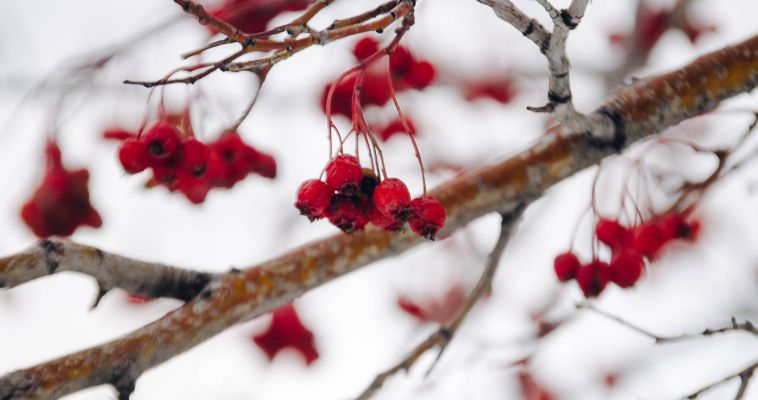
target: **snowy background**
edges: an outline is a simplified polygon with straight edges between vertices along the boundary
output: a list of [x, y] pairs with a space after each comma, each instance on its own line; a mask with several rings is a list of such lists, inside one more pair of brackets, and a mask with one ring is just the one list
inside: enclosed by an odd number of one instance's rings
[[[182, 18], [151, 38], [132, 47], [86, 83], [72, 83], [63, 72], [75, 57], [126, 39], [150, 27], [180, 18], [181, 10], [168, 0], [100, 1], [6, 1], [0, 2], [0, 195], [0, 255], [13, 254], [36, 241], [17, 214], [43, 174], [42, 151], [46, 133], [57, 133], [67, 166], [89, 168], [92, 202], [105, 219], [102, 229], [79, 229], [72, 239], [126, 256], [209, 271], [251, 266], [337, 230], [324, 221], [310, 224], [292, 208], [295, 190], [301, 181], [317, 176], [327, 158], [325, 118], [317, 102], [325, 84], [354, 63], [350, 50], [353, 39], [307, 50], [273, 68], [258, 103], [240, 131], [247, 141], [276, 156], [280, 175], [272, 182], [252, 176], [230, 191], [214, 191], [200, 207], [162, 189], [143, 190], [144, 176], [126, 176], [115, 158], [116, 144], [101, 139], [102, 129], [118, 125], [135, 129], [146, 111], [147, 89], [120, 85], [124, 79], [155, 79], [183, 63], [178, 55], [201, 45], [208, 36], [191, 18]], [[377, 397], [383, 399], [523, 399], [513, 362], [531, 354], [529, 372], [558, 399], [675, 399], [742, 369], [758, 357], [757, 339], [741, 332], [656, 347], [650, 339], [592, 313], [576, 313], [573, 306], [583, 298], [574, 284], [559, 285], [552, 271], [552, 257], [568, 248], [574, 228], [580, 223], [576, 248], [589, 257], [591, 224], [580, 217], [588, 204], [594, 170], [585, 171], [557, 186], [528, 210], [525, 220], [504, 254], [492, 296], [476, 308], [431, 375], [423, 378], [434, 354], [428, 354], [408, 375], [398, 374]], [[472, 286], [497, 235], [498, 216], [482, 218], [443, 242], [423, 245], [399, 257], [382, 261], [311, 292], [295, 302], [301, 317], [314, 333], [321, 358], [307, 368], [297, 353], [286, 351], [270, 362], [250, 338], [268, 325], [267, 315], [235, 327], [141, 376], [132, 399], [342, 399], [357, 395], [377, 374], [395, 363], [436, 327], [418, 322], [397, 308], [398, 295], [420, 300], [438, 297], [453, 285]], [[414, 52], [440, 66], [438, 83], [423, 91], [403, 93], [399, 101], [417, 123], [419, 144], [427, 165], [477, 166], [520, 150], [544, 132], [549, 121], [524, 109], [545, 103], [545, 62], [534, 46], [475, 0], [421, 0], [417, 8], [417, 23], [404, 41]], [[698, 212], [704, 227], [697, 244], [674, 244], [633, 290], [609, 287], [595, 305], [661, 335], [676, 335], [725, 325], [731, 316], [758, 320], [758, 199], [752, 189], [758, 178], [752, 166], [722, 182], [707, 194]], [[64, 272], [0, 293], [0, 375], [126, 334], [181, 305], [175, 300], [158, 300], [139, 306], [127, 303], [124, 291], [112, 290], [95, 310], [88, 311], [97, 289], [93, 278]], [[619, 51], [606, 39], [610, 33], [632, 30], [634, 1], [594, 1], [569, 43], [576, 107], [589, 112], [601, 102], [607, 92], [596, 72], [619, 67]], [[752, 0], [698, 0], [694, 14], [718, 29], [692, 45], [680, 31], [669, 31], [653, 49], [648, 66], [633, 75], [643, 76], [681, 66], [701, 54], [754, 35], [758, 3]], [[243, 75], [216, 74], [199, 85], [204, 95], [195, 130], [212, 139], [220, 127], [235, 119], [255, 89], [254, 81]], [[507, 107], [492, 101], [466, 102], [451, 84], [487, 74], [518, 74], [519, 95]], [[676, 128], [678, 134], [695, 131], [706, 140], [729, 143], [748, 127], [750, 113], [721, 111]], [[383, 145], [389, 168], [419, 194], [421, 183], [411, 146], [398, 136]], [[378, 1], [340, 1], [313, 20], [321, 28], [338, 17], [373, 7]], [[530, 315], [552, 304], [547, 320], [571, 319], [543, 340], [533, 341], [537, 326]], [[98, 387], [66, 397], [73, 400], [116, 398], [110, 387]], [[732, 398], [738, 386], [736, 380], [702, 396], [708, 399]], [[727, 102], [725, 110], [756, 109], [755, 94]], [[192, 89], [174, 86], [165, 92], [170, 104], [181, 105]], [[534, 1], [519, 1], [520, 7], [550, 25]], [[455, 173], [440, 167], [428, 176], [432, 187]], [[69, 91], [55, 125], [52, 114], [63, 90]], [[610, 209], [619, 195], [610, 189], [599, 196]], [[758, 398], [758, 383], [753, 382], [746, 398]], [[392, 114], [389, 107], [367, 111], [377, 115]], [[612, 387], [604, 383], [608, 373], [619, 377]]]

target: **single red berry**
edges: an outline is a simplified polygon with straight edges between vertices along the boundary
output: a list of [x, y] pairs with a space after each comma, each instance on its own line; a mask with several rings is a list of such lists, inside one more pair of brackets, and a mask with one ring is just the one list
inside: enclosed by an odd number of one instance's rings
[[379, 51], [379, 42], [372, 37], [364, 37], [357, 42], [353, 50], [353, 53], [358, 60], [363, 60], [367, 58], [378, 51]]
[[345, 154], [339, 154], [326, 166], [326, 184], [332, 190], [346, 194], [354, 194], [358, 189], [363, 177], [362, 169], [356, 157]]
[[[380, 133], [381, 140], [386, 141], [393, 136], [397, 134], [406, 134], [406, 129], [404, 125], [400, 119], [396, 118], [389, 123]], [[411, 135], [416, 135], [416, 130], [412, 120], [406, 117], [406, 122], [410, 130]]]
[[333, 192], [327, 186], [323, 181], [315, 179], [310, 179], [302, 183], [297, 192], [297, 199], [294, 206], [299, 209], [300, 213], [312, 221], [319, 219], [325, 216], [325, 212], [329, 206]]
[[411, 214], [408, 222], [413, 232], [430, 240], [435, 240], [436, 234], [444, 225], [446, 217], [446, 211], [440, 202], [431, 196], [425, 195], [412, 200], [410, 203]]
[[566, 282], [575, 278], [581, 266], [580, 261], [574, 253], [569, 251], [556, 256], [554, 263], [554, 270], [559, 281]]
[[203, 178], [208, 168], [208, 163], [210, 151], [208, 147], [203, 143], [195, 139], [190, 139], [181, 143], [181, 157], [179, 166], [182, 171], [195, 179], [199, 179]]
[[392, 94], [386, 75], [375, 73], [366, 73], [362, 81], [361, 96], [361, 103], [364, 105], [372, 104], [382, 106], [388, 102], [391, 98]]
[[631, 233], [629, 229], [621, 225], [618, 221], [604, 218], [600, 218], [595, 227], [595, 235], [599, 241], [607, 245], [612, 249], [616, 250], [626, 246], [630, 243]]
[[666, 242], [668, 240], [661, 226], [656, 221], [650, 221], [652, 222], [642, 224], [634, 229], [633, 238], [634, 248], [644, 256], [652, 256], [660, 250]]
[[118, 158], [125, 171], [131, 174], [139, 173], [148, 167], [148, 155], [145, 143], [135, 139], [130, 138], [123, 141], [120, 146], [118, 152]]
[[277, 173], [277, 165], [275, 159], [268, 154], [262, 152], [251, 147], [250, 146], [248, 152], [250, 156], [249, 166], [251, 172], [255, 173], [263, 177], [271, 179], [275, 178]]
[[604, 290], [611, 278], [611, 271], [610, 267], [606, 262], [595, 259], [589, 263], [582, 266], [579, 270], [576, 278], [579, 286], [586, 298], [596, 297]]
[[373, 201], [376, 208], [383, 215], [391, 219], [396, 219], [402, 221], [406, 221], [410, 216], [410, 210], [409, 206], [411, 199], [409, 191], [405, 184], [400, 179], [394, 178], [387, 178], [378, 184], [373, 193]]
[[397, 77], [405, 76], [410, 68], [414, 61], [413, 57], [406, 47], [401, 46], [397, 46], [394, 51], [390, 56], [389, 61], [391, 70], [394, 76], [399, 76]]
[[326, 215], [329, 221], [345, 233], [350, 234], [362, 230], [369, 221], [369, 216], [365, 208], [357, 197], [353, 196], [339, 195], [332, 196]]
[[430, 62], [426, 61], [414, 62], [410, 67], [407, 75], [405, 78], [406, 82], [412, 87], [416, 89], [424, 89], [432, 83], [436, 74], [434, 67]]
[[[332, 97], [331, 111], [332, 115], [342, 115], [349, 118], [352, 116], [352, 96], [357, 77], [354, 75], [342, 80], [335, 88]], [[321, 101], [322, 109], [324, 113], [328, 112], [326, 106], [329, 92], [331, 89], [333, 83], [326, 85], [322, 93]]]
[[266, 354], [270, 361], [282, 350], [286, 348], [291, 348], [300, 353], [303, 357], [307, 366], [318, 359], [319, 355], [315, 345], [314, 336], [310, 329], [302, 323], [294, 307], [290, 304], [281, 307], [273, 312], [271, 323], [266, 331], [253, 337], [253, 340]]
[[164, 121], [160, 121], [155, 124], [140, 138], [145, 144], [149, 157], [155, 160], [164, 160], [170, 157], [175, 153], [181, 142], [179, 135], [179, 131], [175, 125]]
[[614, 255], [610, 265], [611, 271], [611, 280], [620, 287], [625, 288], [631, 287], [638, 281], [642, 274], [644, 267], [644, 261], [641, 255], [636, 251], [632, 249], [628, 249]]

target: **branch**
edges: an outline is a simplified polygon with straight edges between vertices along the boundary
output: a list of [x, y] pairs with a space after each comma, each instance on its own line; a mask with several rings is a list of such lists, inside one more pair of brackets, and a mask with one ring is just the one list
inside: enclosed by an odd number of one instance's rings
[[577, 308], [582, 309], [589, 310], [597, 314], [614, 321], [626, 327], [654, 340], [656, 344], [664, 344], [672, 342], [687, 340], [704, 337], [736, 331], [743, 331], [758, 336], [758, 328], [750, 321], [738, 322], [736, 318], [732, 317], [729, 325], [719, 328], [713, 329], [709, 328], [699, 333], [689, 334], [684, 334], [672, 336], [663, 336], [655, 334], [647, 330], [621, 318], [599, 309], [588, 303], [584, 303], [577, 306]]
[[515, 208], [507, 214], [502, 214], [501, 226], [499, 236], [488, 258], [487, 263], [481, 277], [461, 308], [456, 314], [452, 322], [439, 328], [426, 339], [415, 347], [409, 355], [397, 364], [376, 376], [369, 386], [358, 396], [356, 400], [366, 400], [370, 398], [382, 387], [386, 380], [402, 370], [409, 371], [422, 355], [433, 348], [438, 347], [439, 351], [436, 358], [429, 371], [433, 368], [474, 306], [482, 296], [491, 291], [491, 285], [502, 255], [518, 221], [525, 210], [525, 205]]
[[735, 378], [740, 378], [740, 385], [736, 394], [733, 400], [739, 400], [743, 399], [750, 381], [753, 376], [755, 371], [758, 367], [758, 360], [751, 365], [736, 373], [728, 376], [718, 381], [708, 385], [682, 398], [685, 399], [695, 399], [705, 392], [725, 383], [726, 383]]
[[[390, 233], [375, 228], [349, 236], [341, 234], [308, 244], [267, 262], [213, 281], [194, 299], [160, 319], [119, 339], [0, 377], [0, 399], [20, 397], [33, 399], [58, 397], [93, 386], [110, 383], [118, 389], [121, 399], [127, 399], [141, 373], [187, 350], [237, 323], [259, 316], [293, 300], [305, 292], [376, 261], [387, 258], [426, 242], [410, 232]], [[520, 206], [526, 206], [544, 194], [549, 187], [609, 156], [619, 153], [628, 145], [716, 107], [722, 100], [753, 90], [758, 84], [758, 35], [745, 41], [703, 56], [681, 69], [660, 76], [639, 81], [613, 94], [604, 105], [588, 116], [590, 130], [583, 132], [572, 132], [561, 126], [553, 128], [529, 148], [504, 160], [462, 174], [430, 192], [447, 210], [448, 219], [439, 236], [444, 237], [479, 217], [494, 212], [507, 213]]]
[[60, 239], [51, 238], [42, 240], [27, 250], [14, 255], [0, 259], [0, 288], [11, 288], [41, 277], [64, 271], [77, 272], [92, 276], [97, 282], [99, 290], [93, 308], [109, 290], [117, 287], [133, 293], [152, 298], [167, 297], [189, 301], [204, 289], [211, 281], [219, 279], [222, 275], [192, 271], [161, 264], [140, 261], [105, 252], [97, 248], [83, 245]]

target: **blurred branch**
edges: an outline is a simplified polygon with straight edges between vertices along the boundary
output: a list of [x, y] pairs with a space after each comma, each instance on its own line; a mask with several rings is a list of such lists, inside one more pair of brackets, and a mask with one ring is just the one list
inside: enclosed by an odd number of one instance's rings
[[185, 301], [189, 301], [199, 293], [212, 281], [222, 276], [218, 274], [204, 273], [182, 269], [162, 264], [140, 261], [105, 252], [97, 248], [83, 245], [62, 239], [51, 238], [42, 240], [27, 250], [8, 257], [0, 258], [0, 288], [11, 288], [41, 277], [64, 271], [77, 272], [92, 276], [96, 280], [99, 290], [93, 307], [97, 305], [100, 299], [112, 288], [120, 288], [132, 293], [151, 298], [168, 297]]
[[690, 394], [683, 397], [683, 399], [695, 399], [705, 392], [730, 381], [736, 378], [740, 378], [740, 385], [736, 394], [733, 400], [739, 400], [743, 399], [750, 381], [754, 375], [755, 370], [758, 368], [758, 360], [751, 365], [736, 373], [728, 376], [718, 381], [708, 385]]
[[[21, 398], [29, 399], [56, 398], [93, 386], [109, 384], [118, 389], [120, 399], [128, 399], [138, 377], [145, 371], [156, 366], [236, 324], [261, 315], [293, 300], [307, 291], [369, 264], [398, 254], [425, 241], [410, 232], [389, 233], [376, 228], [349, 235], [337, 235], [305, 245], [262, 264], [212, 280], [199, 296], [160, 319], [113, 341], [0, 377], [0, 399]], [[630, 144], [714, 108], [723, 100], [753, 90], [758, 84], [758, 36], [703, 56], [686, 66], [673, 72], [639, 81], [615, 93], [598, 109], [588, 116], [590, 131], [573, 132], [562, 126], [552, 128], [529, 148], [504, 160], [463, 173], [428, 193], [443, 203], [447, 213], [446, 225], [440, 232], [440, 237], [445, 237], [479, 217], [495, 212], [506, 214], [541, 197], [549, 187], [609, 156], [617, 154]]]
[[434, 362], [430, 368], [429, 373], [438, 361], [460, 327], [474, 306], [483, 296], [491, 291], [491, 285], [502, 255], [519, 219], [526, 207], [522, 206], [515, 208], [507, 214], [502, 214], [502, 217], [499, 236], [489, 256], [481, 277], [452, 321], [446, 326], [441, 326], [425, 340], [416, 346], [410, 354], [400, 362], [375, 377], [371, 383], [356, 399], [361, 400], [366, 400], [372, 397], [383, 385], [388, 378], [403, 370], [408, 372], [422, 355], [433, 348], [438, 347], [439, 351]]
[[758, 328], [750, 321], [738, 322], [736, 318], [732, 317], [729, 325], [720, 328], [708, 329], [698, 333], [690, 334], [684, 334], [672, 336], [663, 336], [655, 334], [628, 321], [622, 318], [599, 309], [588, 303], [583, 303], [576, 306], [581, 310], [588, 310], [606, 318], [614, 321], [626, 327], [654, 340], [656, 344], [663, 344], [678, 341], [688, 340], [736, 331], [743, 331], [758, 336]]

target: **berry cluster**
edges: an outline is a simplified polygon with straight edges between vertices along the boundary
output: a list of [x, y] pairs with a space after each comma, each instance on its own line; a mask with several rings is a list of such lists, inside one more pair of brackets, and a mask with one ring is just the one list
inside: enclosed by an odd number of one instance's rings
[[153, 171], [152, 185], [165, 185], [169, 190], [182, 192], [187, 199], [196, 204], [202, 203], [212, 188], [231, 188], [252, 172], [267, 178], [274, 178], [276, 174], [276, 161], [269, 155], [261, 152], [246, 144], [237, 133], [225, 134], [213, 142], [206, 144], [196, 139], [189, 129], [185, 129], [167, 120], [161, 120], [154, 124], [141, 135], [130, 135], [124, 139], [124, 131], [110, 131], [105, 133], [106, 137], [121, 138], [123, 141], [118, 151], [118, 157], [125, 171], [133, 175], [149, 168]]
[[[413, 54], [406, 48], [402, 46], [397, 46], [389, 58], [392, 85], [396, 92], [412, 89], [420, 90], [429, 86], [434, 80], [436, 73], [434, 66], [428, 60], [417, 60]], [[384, 69], [379, 66], [375, 68], [368, 68], [363, 76], [360, 102], [362, 106], [371, 105], [382, 106], [389, 102], [392, 95], [388, 80]], [[332, 99], [332, 114], [340, 114], [350, 118], [352, 114], [352, 97], [357, 78], [356, 74], [337, 82]], [[379, 42], [369, 36], [358, 41], [353, 51], [355, 58], [359, 61], [364, 60], [380, 50]], [[328, 94], [331, 88], [331, 83], [325, 87], [322, 97], [321, 103], [325, 112]]]
[[[229, 23], [244, 32], [250, 34], [265, 31], [270, 21], [279, 15], [285, 12], [300, 11], [306, 9], [311, 1], [305, 0], [225, 0], [215, 9], [210, 12], [213, 16]], [[207, 26], [211, 34], [217, 33], [213, 27]]]
[[597, 297], [611, 281], [624, 289], [631, 287], [641, 278], [646, 263], [656, 258], [667, 243], [677, 239], [694, 240], [699, 228], [697, 221], [687, 221], [685, 213], [670, 213], [638, 225], [632, 228], [624, 226], [616, 220], [601, 218], [595, 226], [595, 238], [610, 248], [611, 252], [610, 264], [595, 257], [589, 262], [583, 265], [573, 252], [566, 252], [557, 256], [554, 261], [554, 269], [558, 279], [563, 283], [575, 279], [586, 297]]
[[446, 215], [444, 207], [433, 197], [425, 195], [412, 199], [406, 185], [398, 178], [386, 178], [381, 181], [371, 169], [363, 169], [355, 156], [343, 154], [333, 157], [326, 169], [326, 181], [313, 179], [305, 181], [298, 190], [295, 206], [312, 221], [326, 217], [334, 225], [347, 234], [362, 230], [369, 222], [388, 231], [400, 231], [407, 221], [414, 233], [431, 240], [435, 239], [437, 233], [444, 225]]
[[41, 184], [36, 190], [32, 196], [22, 207], [21, 216], [26, 225], [30, 227], [34, 234], [42, 238], [53, 235], [64, 236], [69, 236], [80, 226], [85, 225], [97, 228], [102, 225], [102, 220], [99, 214], [92, 206], [89, 199], [88, 184], [89, 174], [87, 169], [81, 169], [73, 171], [66, 170], [62, 163], [60, 149], [55, 141], [49, 141], [46, 147], [46, 172]]

